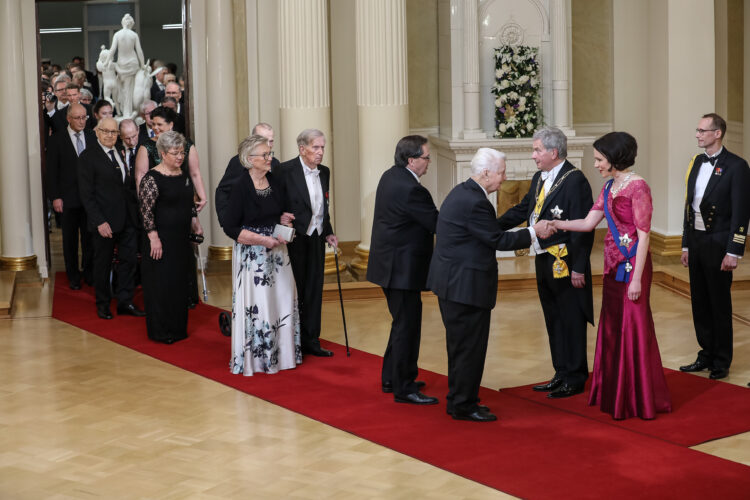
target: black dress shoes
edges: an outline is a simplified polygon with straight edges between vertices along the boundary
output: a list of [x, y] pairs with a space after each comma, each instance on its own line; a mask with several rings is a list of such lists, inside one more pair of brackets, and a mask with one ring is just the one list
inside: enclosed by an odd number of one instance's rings
[[701, 359], [697, 359], [696, 361], [690, 364], [683, 366], [679, 366], [679, 370], [683, 372], [698, 372], [703, 370], [709, 368], [708, 364]]
[[583, 392], [584, 388], [583, 385], [579, 386], [570, 385], [564, 382], [559, 388], [554, 391], [550, 392], [547, 396], [549, 398], [554, 399], [570, 397]]
[[398, 403], [405, 403], [419, 405], [433, 405], [439, 403], [438, 398], [427, 396], [418, 391], [413, 393], [402, 396], [394, 396], [394, 401]]
[[[483, 405], [478, 405], [478, 407], [479, 411], [484, 412], [490, 412], [489, 408], [487, 406]], [[446, 408], [446, 412], [447, 414], [452, 416], [455, 412], [451, 409], [447, 407]]]
[[556, 389], [563, 384], [563, 380], [556, 374], [551, 380], [551, 381], [545, 384], [537, 385], [533, 387], [533, 390], [539, 392], [548, 392], [552, 391]]
[[479, 406], [477, 410], [470, 412], [453, 412], [453, 419], [460, 420], [464, 420], [478, 422], [489, 422], [497, 420], [497, 416], [487, 410], [481, 409], [487, 407], [483, 407]]
[[145, 317], [146, 313], [142, 310], [138, 308], [132, 303], [125, 305], [118, 305], [117, 310], [117, 315], [131, 315], [137, 317]]
[[69, 288], [72, 290], [80, 290], [81, 288], [81, 286], [80, 281], [73, 282], [73, 281], [69, 283]]
[[303, 354], [310, 354], [314, 356], [321, 357], [332, 357], [334, 353], [331, 351], [323, 348], [319, 346], [315, 346], [311, 348], [303, 349]]
[[[383, 382], [381, 388], [383, 393], [393, 393], [393, 389], [392, 382], [388, 381], [389, 382]], [[419, 380], [415, 381], [415, 382], [417, 386], [417, 390], [420, 391], [427, 384], [423, 381], [417, 381]]]
[[729, 370], [727, 369], [713, 369], [710, 371], [709, 378], [712, 379], [716, 380], [718, 379], [722, 379], [728, 376]]
[[104, 308], [97, 308], [97, 313], [98, 317], [102, 319], [109, 320], [113, 318], [111, 312], [108, 307]]

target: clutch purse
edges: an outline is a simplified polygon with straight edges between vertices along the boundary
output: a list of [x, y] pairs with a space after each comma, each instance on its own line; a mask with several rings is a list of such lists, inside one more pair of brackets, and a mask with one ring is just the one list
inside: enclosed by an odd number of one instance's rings
[[195, 233], [190, 233], [189, 238], [190, 241], [195, 243], [200, 244], [204, 241], [204, 235]]
[[294, 228], [279, 224], [276, 224], [273, 231], [272, 236], [274, 238], [281, 236], [284, 240], [288, 242], [292, 241], [295, 235], [295, 230]]

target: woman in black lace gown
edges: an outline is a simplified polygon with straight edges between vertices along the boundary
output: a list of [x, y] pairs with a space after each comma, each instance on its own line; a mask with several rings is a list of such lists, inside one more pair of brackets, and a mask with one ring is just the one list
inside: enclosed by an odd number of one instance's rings
[[[140, 186], [141, 180], [146, 173], [161, 162], [161, 156], [157, 149], [156, 142], [161, 133], [172, 131], [177, 115], [173, 109], [160, 106], [151, 111], [151, 116], [155, 137], [141, 145], [136, 156], [135, 171], [136, 186]], [[196, 205], [198, 213], [206, 205], [206, 196], [199, 165], [199, 158], [195, 147], [188, 138], [184, 147], [185, 159], [182, 164], [182, 170], [189, 174], [197, 196]], [[189, 299], [189, 305], [192, 309], [199, 301], [199, 297], [196, 272], [196, 258], [191, 250], [186, 268], [189, 277], [188, 288], [190, 292]], [[148, 251], [142, 251], [143, 255]]]
[[193, 185], [189, 176], [181, 167], [185, 158], [185, 138], [179, 133], [170, 131], [161, 133], [156, 145], [162, 161], [147, 173], [140, 182], [139, 199], [144, 228], [148, 238], [142, 262], [142, 278], [148, 335], [150, 339], [169, 344], [187, 337], [188, 302], [188, 274], [184, 271], [188, 268], [190, 255], [189, 234], [193, 231], [202, 235], [202, 231], [193, 200]]

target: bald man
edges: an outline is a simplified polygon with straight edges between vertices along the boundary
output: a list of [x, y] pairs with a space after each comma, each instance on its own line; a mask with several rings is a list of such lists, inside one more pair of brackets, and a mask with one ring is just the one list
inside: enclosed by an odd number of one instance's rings
[[[91, 238], [87, 229], [86, 214], [80, 199], [77, 174], [77, 161], [79, 156], [87, 147], [96, 142], [96, 137], [90, 129], [84, 130], [87, 118], [87, 110], [81, 104], [71, 104], [58, 113], [66, 113], [67, 125], [56, 132], [50, 138], [47, 149], [47, 194], [53, 205], [54, 211], [61, 214], [63, 256], [70, 289], [80, 290], [82, 276], [88, 283], [92, 283], [92, 253]], [[79, 236], [82, 250], [82, 271], [79, 267]]]
[[[117, 122], [112, 118], [102, 118], [95, 129], [97, 140], [78, 159], [78, 176], [81, 199], [88, 217], [88, 225], [93, 235], [94, 259], [94, 280], [97, 314], [101, 319], [113, 319], [110, 307], [111, 297], [109, 279], [115, 244], [118, 249], [116, 292], [118, 314], [142, 317], [146, 314], [133, 304], [134, 277], [136, 264], [137, 240], [136, 230], [138, 218], [135, 186], [132, 180], [133, 171], [128, 168], [127, 160], [115, 147], [119, 132]], [[132, 135], [137, 136], [134, 125]]]

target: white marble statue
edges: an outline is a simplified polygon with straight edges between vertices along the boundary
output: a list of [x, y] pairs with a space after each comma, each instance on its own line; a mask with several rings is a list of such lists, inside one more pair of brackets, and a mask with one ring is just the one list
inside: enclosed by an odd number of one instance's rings
[[114, 64], [109, 58], [110, 52], [105, 45], [102, 45], [98, 60], [96, 64], [96, 68], [102, 75], [101, 81], [102, 85], [101, 93], [103, 98], [110, 102], [114, 109], [116, 106], [118, 86], [116, 85], [117, 81], [117, 76]]
[[152, 78], [150, 75], [150, 68], [149, 61], [146, 62], [138, 71], [135, 76], [133, 96], [133, 109], [137, 111], [140, 110], [141, 104], [145, 101], [150, 99], [150, 92], [152, 84]]
[[136, 81], [136, 75], [144, 64], [144, 58], [138, 35], [132, 29], [134, 21], [130, 14], [125, 14], [121, 20], [122, 28], [114, 34], [110, 49], [104, 64], [112, 62], [115, 54], [117, 54], [117, 59], [114, 64], [117, 75], [117, 90], [116, 107], [121, 118], [134, 118], [138, 113], [138, 109], [134, 104], [134, 93]]

